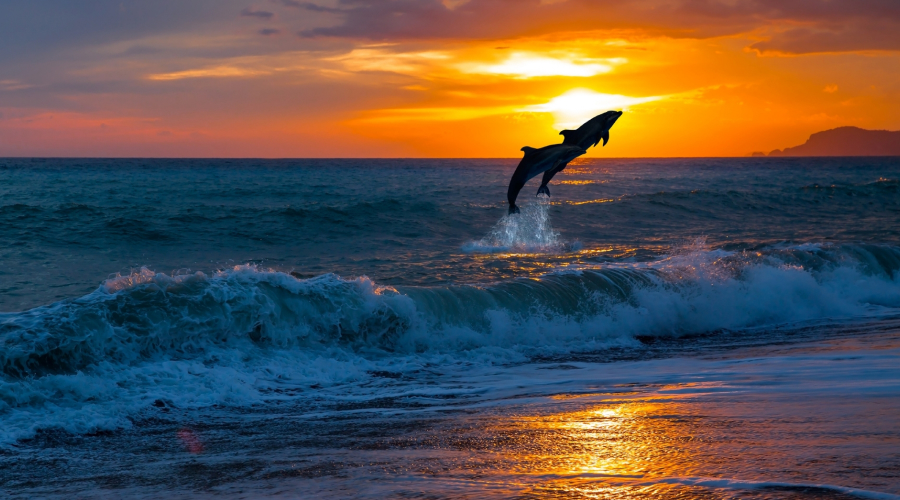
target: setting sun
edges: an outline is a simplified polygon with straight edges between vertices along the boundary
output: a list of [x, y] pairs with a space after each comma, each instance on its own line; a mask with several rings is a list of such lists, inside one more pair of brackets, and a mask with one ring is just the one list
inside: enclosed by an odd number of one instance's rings
[[633, 97], [609, 94], [602, 94], [586, 89], [574, 89], [543, 104], [529, 106], [521, 109], [527, 112], [551, 113], [555, 121], [554, 126], [561, 129], [568, 128], [575, 128], [582, 123], [605, 110], [626, 110], [633, 106], [662, 99], [662, 97]]

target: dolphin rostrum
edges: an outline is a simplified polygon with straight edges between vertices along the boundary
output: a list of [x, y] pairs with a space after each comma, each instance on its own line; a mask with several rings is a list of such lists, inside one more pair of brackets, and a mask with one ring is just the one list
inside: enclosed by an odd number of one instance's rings
[[557, 144], [537, 149], [529, 147], [523, 147], [524, 155], [510, 181], [508, 190], [509, 214], [518, 213], [520, 209], [514, 204], [519, 192], [528, 180], [540, 174], [557, 168], [560, 164], [564, 164], [586, 153], [585, 149], [577, 145]]
[[[609, 139], [609, 131], [616, 121], [623, 113], [620, 111], [608, 111], [600, 115], [596, 116], [583, 124], [576, 130], [564, 130], [559, 134], [564, 136], [563, 145], [575, 145], [585, 149], [598, 144], [602, 138], [604, 147]], [[563, 170], [569, 162], [565, 162], [552, 169], [545, 172], [537, 194], [543, 193], [550, 197], [548, 185], [549, 181], [559, 172]]]

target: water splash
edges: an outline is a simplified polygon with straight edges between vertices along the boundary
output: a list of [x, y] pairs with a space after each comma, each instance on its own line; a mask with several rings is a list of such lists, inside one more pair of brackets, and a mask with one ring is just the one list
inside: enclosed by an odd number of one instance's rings
[[559, 233], [554, 231], [551, 225], [549, 212], [550, 198], [543, 195], [536, 197], [536, 202], [522, 206], [520, 213], [503, 216], [485, 237], [480, 240], [467, 243], [462, 247], [463, 251], [473, 253], [484, 253], [518, 251], [533, 253], [554, 253], [564, 251], [565, 247]]

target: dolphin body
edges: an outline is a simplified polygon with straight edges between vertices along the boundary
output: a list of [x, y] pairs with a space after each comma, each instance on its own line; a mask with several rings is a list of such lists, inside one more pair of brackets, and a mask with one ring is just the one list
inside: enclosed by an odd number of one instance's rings
[[[609, 131], [617, 120], [623, 113], [620, 111], [608, 111], [600, 115], [596, 116], [583, 124], [576, 130], [564, 130], [559, 133], [564, 136], [563, 145], [576, 145], [586, 150], [592, 146], [596, 146], [602, 138], [604, 147], [609, 139]], [[565, 162], [552, 169], [545, 172], [537, 194], [543, 193], [550, 197], [548, 185], [549, 181], [559, 172], [563, 170], [569, 162]]]
[[519, 208], [514, 204], [519, 192], [527, 181], [541, 173], [549, 171], [566, 164], [575, 158], [586, 153], [585, 149], [576, 145], [556, 144], [537, 149], [529, 147], [523, 147], [524, 155], [510, 181], [508, 190], [509, 214], [519, 213]]

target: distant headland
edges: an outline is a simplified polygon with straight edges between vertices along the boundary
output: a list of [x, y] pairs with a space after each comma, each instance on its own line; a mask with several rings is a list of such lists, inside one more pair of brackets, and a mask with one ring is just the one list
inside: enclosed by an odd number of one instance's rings
[[[874, 130], [868, 130], [850, 126], [845, 126], [812, 134], [804, 144], [782, 150], [778, 149], [770, 152], [768, 156], [900, 156], [900, 131]], [[750, 156], [767, 156], [764, 152], [755, 152]]]

